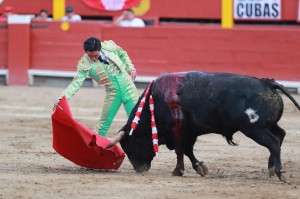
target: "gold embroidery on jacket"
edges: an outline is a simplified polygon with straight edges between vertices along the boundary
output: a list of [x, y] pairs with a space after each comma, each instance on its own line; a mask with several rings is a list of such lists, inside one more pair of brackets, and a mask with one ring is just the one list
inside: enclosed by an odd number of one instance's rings
[[99, 79], [98, 84], [105, 85], [111, 82], [109, 78], [108, 77], [108, 76], [104, 70], [101, 66], [102, 65], [97, 65], [96, 69], [95, 70], [96, 75], [98, 78]]
[[114, 77], [116, 75], [120, 73], [120, 69], [118, 68], [116, 64], [113, 63], [115, 62], [111, 62], [109, 63], [111, 64], [107, 65], [104, 66], [107, 71], [110, 75]]

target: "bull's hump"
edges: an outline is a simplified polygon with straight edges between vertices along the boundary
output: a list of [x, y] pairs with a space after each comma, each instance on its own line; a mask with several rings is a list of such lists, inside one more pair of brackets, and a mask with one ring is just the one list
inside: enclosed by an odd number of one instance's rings
[[165, 95], [170, 95], [167, 97], [174, 98], [179, 87], [182, 81], [182, 78], [187, 74], [182, 72], [183, 73], [171, 73], [163, 75], [155, 81], [158, 90]]

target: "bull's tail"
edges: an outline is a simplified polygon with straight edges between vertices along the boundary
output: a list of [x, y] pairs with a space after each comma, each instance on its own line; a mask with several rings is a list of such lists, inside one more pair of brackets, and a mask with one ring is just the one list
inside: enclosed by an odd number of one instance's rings
[[277, 89], [283, 92], [294, 104], [298, 109], [299, 111], [300, 109], [300, 107], [296, 100], [293, 98], [283, 85], [282, 85], [278, 83], [273, 79], [269, 79], [270, 84], [272, 88]]

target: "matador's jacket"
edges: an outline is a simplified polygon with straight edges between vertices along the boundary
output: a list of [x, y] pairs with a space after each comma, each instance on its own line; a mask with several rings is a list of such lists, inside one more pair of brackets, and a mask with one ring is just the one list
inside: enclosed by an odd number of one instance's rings
[[84, 81], [89, 76], [99, 84], [105, 86], [106, 95], [99, 122], [96, 127], [96, 131], [101, 135], [105, 137], [117, 112], [123, 102], [128, 117], [129, 116], [138, 99], [138, 93], [134, 83], [129, 74], [131, 70], [135, 70], [134, 66], [131, 61], [126, 52], [112, 41], [107, 41], [101, 42], [102, 49], [101, 50], [108, 60], [110, 64], [106, 64], [97, 60], [93, 61], [85, 54], [79, 61], [77, 68], [77, 73], [76, 75], [63, 93], [69, 101], [82, 85]]

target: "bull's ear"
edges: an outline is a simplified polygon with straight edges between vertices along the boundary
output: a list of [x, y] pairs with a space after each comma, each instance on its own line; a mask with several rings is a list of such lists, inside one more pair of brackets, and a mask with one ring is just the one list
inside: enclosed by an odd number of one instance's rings
[[117, 135], [105, 148], [106, 149], [113, 147], [115, 145], [120, 142], [123, 138], [125, 134], [124, 131], [120, 131]]

